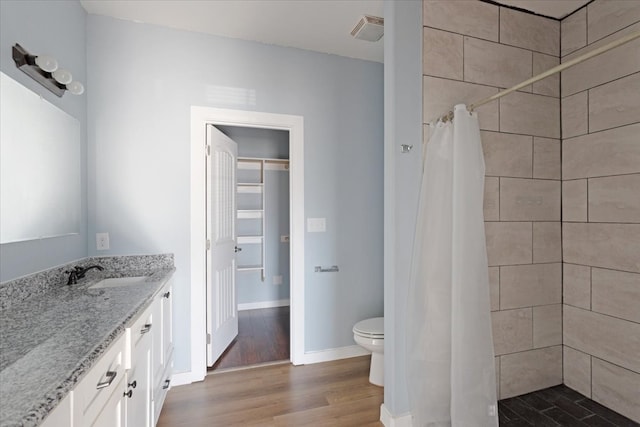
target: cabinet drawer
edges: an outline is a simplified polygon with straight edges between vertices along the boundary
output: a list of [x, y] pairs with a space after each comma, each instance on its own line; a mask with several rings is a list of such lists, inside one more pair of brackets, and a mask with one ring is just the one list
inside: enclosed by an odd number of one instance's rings
[[125, 357], [125, 336], [123, 333], [109, 348], [95, 364], [72, 392], [74, 419], [74, 423], [82, 426], [91, 425], [92, 421], [99, 415], [105, 405], [109, 400], [113, 393], [122, 393], [121, 386], [125, 376], [124, 355]]
[[159, 327], [159, 322], [156, 322], [152, 315], [152, 307], [149, 306], [134, 320], [132, 324], [125, 329], [126, 342], [125, 369], [131, 369], [132, 365], [132, 356], [138, 343], [145, 337], [149, 336], [153, 333], [152, 329]]

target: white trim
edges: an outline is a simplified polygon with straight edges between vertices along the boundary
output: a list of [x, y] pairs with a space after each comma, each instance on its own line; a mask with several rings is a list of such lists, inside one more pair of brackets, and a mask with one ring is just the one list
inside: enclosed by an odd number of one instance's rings
[[191, 106], [191, 238], [190, 249], [191, 281], [190, 285], [191, 299], [191, 331], [190, 335], [191, 349], [191, 378], [195, 381], [203, 380], [206, 374], [206, 323], [205, 232], [205, 146], [205, 123], [285, 130], [289, 130], [290, 182], [290, 265], [291, 290], [290, 337], [291, 361], [294, 365], [302, 364], [304, 356], [304, 267], [305, 263], [304, 250], [304, 117], [299, 116], [193, 106]]
[[358, 345], [351, 345], [353, 346], [348, 346], [331, 349], [307, 352], [304, 355], [304, 364], [311, 364], [331, 361], [367, 355], [372, 353]]
[[256, 309], [270, 308], [288, 306], [290, 305], [290, 299], [281, 299], [283, 300], [267, 301], [256, 302], [250, 303], [246, 303], [238, 304], [237, 309], [239, 311], [249, 310]]
[[384, 403], [380, 407], [380, 420], [382, 424], [386, 427], [412, 427], [412, 418], [410, 413], [395, 417], [389, 412]]

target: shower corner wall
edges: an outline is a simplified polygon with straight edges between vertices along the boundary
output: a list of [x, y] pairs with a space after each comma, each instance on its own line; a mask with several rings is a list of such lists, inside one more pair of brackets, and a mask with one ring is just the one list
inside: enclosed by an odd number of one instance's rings
[[[640, 123], [640, 61], [640, 39], [622, 47], [478, 108], [486, 166], [484, 211], [490, 276], [491, 300], [498, 398], [512, 397], [562, 383], [639, 422], [640, 398], [633, 390], [640, 388], [640, 341], [628, 338], [640, 336], [640, 212]], [[450, 2], [423, 0], [423, 123], [428, 123], [458, 103], [470, 103], [498, 92], [627, 32], [640, 30], [640, 2], [593, 1], [585, 8], [561, 22], [479, 1]]]

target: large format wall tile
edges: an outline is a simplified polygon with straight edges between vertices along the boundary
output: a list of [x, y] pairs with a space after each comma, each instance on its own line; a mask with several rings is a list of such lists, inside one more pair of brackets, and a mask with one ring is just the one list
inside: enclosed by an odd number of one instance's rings
[[463, 80], [463, 36], [458, 34], [447, 32], [425, 27], [423, 30], [423, 74], [433, 76], [443, 77], [458, 80]]
[[573, 223], [564, 222], [563, 227], [563, 257], [565, 262], [635, 272], [640, 272], [640, 224]]
[[622, 29], [621, 30], [606, 37], [577, 50], [567, 55], [561, 57], [561, 62], [565, 62], [569, 61], [603, 46], [612, 42], [624, 36], [637, 32], [640, 28], [640, 22], [638, 22]]
[[562, 263], [552, 263], [550, 264], [536, 264], [512, 266], [503, 266], [500, 270], [500, 306], [502, 310], [507, 309], [554, 304], [558, 304], [562, 302]]
[[531, 307], [526, 309], [496, 311], [491, 313], [492, 321], [492, 328], [494, 344], [494, 350], [496, 355], [511, 353], [531, 349], [533, 344], [533, 320]]
[[562, 262], [562, 253], [561, 222], [533, 222], [533, 263], [539, 263]]
[[587, 35], [586, 8], [584, 8], [579, 10], [575, 13], [561, 21], [561, 57], [587, 45]]
[[560, 138], [560, 102], [557, 98], [533, 94], [518, 92], [513, 92], [499, 100], [500, 108], [500, 131], [506, 132], [530, 135], [551, 138]]
[[606, 129], [640, 122], [640, 72], [628, 76], [589, 90], [589, 132], [594, 132]]
[[603, 0], [590, 3], [587, 8], [588, 24], [588, 43], [592, 43], [634, 23], [640, 21], [640, 2], [633, 0], [613, 0], [601, 1]]
[[591, 308], [591, 268], [586, 266], [563, 263], [563, 303], [587, 309]]
[[546, 138], [534, 137], [534, 151], [533, 174], [533, 178], [554, 179], [561, 179], [561, 156], [560, 149], [561, 147], [560, 140]]
[[560, 221], [561, 213], [561, 184], [559, 181], [530, 179], [508, 178], [501, 178], [500, 183], [500, 220], [505, 221]]
[[532, 262], [532, 224], [529, 222], [485, 222], [485, 228], [488, 260], [489, 266], [521, 264], [528, 264]]
[[494, 41], [498, 41], [498, 7], [487, 3], [480, 2], [475, 0], [460, 1], [440, 0], [427, 0], [423, 2], [423, 25], [430, 27], [437, 28], [471, 36]]
[[563, 221], [586, 222], [588, 213], [588, 194], [587, 179], [580, 179], [582, 180], [563, 181], [562, 186], [562, 217]]
[[592, 310], [601, 313], [640, 323], [640, 274], [596, 268], [592, 268]]
[[[559, 73], [548, 77], [540, 81], [533, 83], [532, 88], [533, 93], [559, 97], [560, 91], [560, 85], [559, 87], [560, 78]], [[559, 64], [559, 57], [533, 52], [533, 68], [532, 75], [534, 76], [551, 69]]]
[[501, 356], [500, 365], [501, 376], [500, 387], [500, 398], [502, 399], [511, 397], [560, 384], [562, 383], [562, 346], [555, 346], [546, 348]]
[[482, 131], [481, 135], [485, 164], [485, 175], [490, 176], [525, 177], [532, 178], [532, 137], [525, 135], [507, 134], [495, 132]]
[[571, 179], [636, 173], [640, 173], [640, 145], [639, 141], [640, 129], [640, 123], [563, 140], [562, 155], [562, 169], [563, 179]]
[[611, 81], [631, 74], [640, 71], [640, 38], [601, 54], [567, 69], [561, 73], [561, 88], [562, 96], [565, 97], [576, 93]]
[[562, 134], [563, 138], [570, 138], [588, 133], [588, 91], [584, 91], [562, 99], [561, 102], [562, 126]]
[[[450, 111], [457, 104], [463, 103], [467, 105], [497, 93], [499, 89], [487, 86], [438, 78], [434, 77], [425, 76], [423, 82], [423, 117], [425, 124], [440, 117]], [[486, 130], [498, 130], [498, 106], [496, 102], [492, 102], [482, 106], [477, 109], [480, 124], [480, 128]]]
[[527, 50], [478, 39], [465, 37], [464, 42], [464, 81], [507, 88], [526, 80], [532, 76], [532, 53]]
[[490, 297], [491, 311], [496, 311], [500, 309], [499, 304], [499, 284], [500, 276], [499, 267], [488, 267], [489, 275]]
[[563, 306], [563, 340], [564, 344], [573, 348], [611, 362], [628, 369], [640, 372], [640, 324], [608, 316], [568, 305]]
[[484, 216], [485, 221], [499, 221], [499, 177], [485, 177], [484, 192], [483, 204]]
[[616, 411], [637, 422], [640, 422], [640, 374], [614, 365], [605, 361], [594, 358], [592, 362], [592, 387], [593, 393], [592, 398], [596, 401]]
[[562, 304], [549, 305], [533, 307], [533, 344], [534, 348], [539, 348], [553, 346], [562, 344]]
[[563, 382], [569, 387], [588, 397], [591, 397], [591, 356], [567, 346], [563, 346]]
[[552, 55], [559, 56], [560, 51], [559, 47], [560, 41], [560, 23], [555, 20], [518, 11], [502, 7], [500, 9], [500, 42], [506, 44]]
[[640, 174], [633, 174], [631, 175], [626, 175], [589, 179], [588, 187], [589, 219], [590, 222], [615, 222], [640, 223]]

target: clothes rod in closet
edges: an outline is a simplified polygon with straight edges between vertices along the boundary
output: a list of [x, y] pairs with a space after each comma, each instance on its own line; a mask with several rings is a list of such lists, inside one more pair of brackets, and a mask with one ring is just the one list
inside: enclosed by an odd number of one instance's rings
[[[473, 103], [468, 106], [468, 110], [471, 111], [480, 106], [498, 99], [520, 89], [578, 64], [636, 39], [640, 37], [640, 31], [623, 36], [616, 40], [593, 50], [585, 54], [557, 66], [535, 76], [512, 87], [499, 92], [491, 96]], [[453, 111], [449, 111], [448, 113], [440, 117], [440, 120], [447, 121], [453, 119]]]

